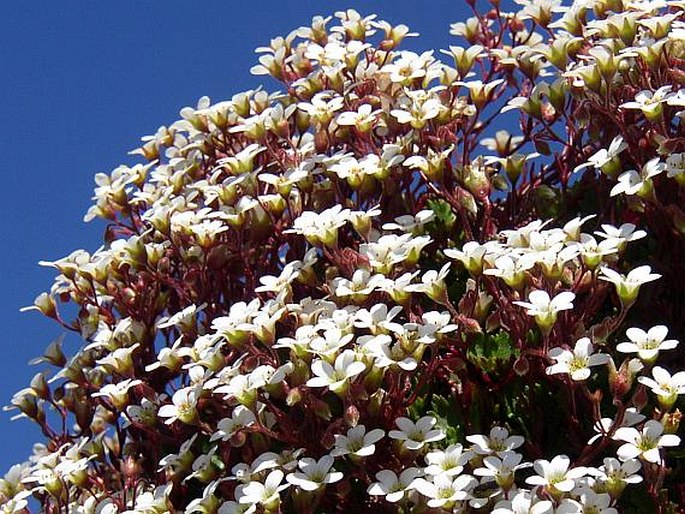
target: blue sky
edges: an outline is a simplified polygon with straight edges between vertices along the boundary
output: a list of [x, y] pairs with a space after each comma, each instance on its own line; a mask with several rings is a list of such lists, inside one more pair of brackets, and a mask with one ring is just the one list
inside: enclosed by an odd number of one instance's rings
[[[394, 24], [404, 23], [422, 34], [404, 47], [415, 50], [446, 48], [457, 41], [449, 33], [449, 23], [465, 18], [467, 10], [463, 0], [327, 1], [286, 0], [240, 1], [138, 1], [96, 2], [82, 0], [65, 2], [8, 2], [0, 19], [0, 103], [0, 149], [3, 186], [0, 207], [0, 267], [4, 290], [0, 298], [0, 322], [3, 332], [0, 366], [0, 405], [7, 405], [14, 392], [26, 386], [39, 368], [26, 364], [61, 333], [60, 327], [35, 312], [19, 314], [19, 308], [32, 303], [34, 296], [50, 287], [54, 273], [37, 265], [38, 260], [55, 260], [79, 248], [93, 251], [101, 245], [103, 225], [96, 222], [85, 224], [81, 220], [89, 206], [95, 172], [107, 172], [128, 160], [127, 151], [136, 147], [140, 136], [154, 133], [158, 126], [175, 121], [182, 106], [193, 105], [202, 94], [218, 101], [262, 83], [272, 90], [278, 87], [264, 78], [251, 76], [248, 69], [257, 62], [252, 49], [309, 22], [312, 16], [352, 7], [365, 14], [375, 13]], [[13, 464], [28, 457], [32, 443], [43, 439], [37, 429], [28, 420], [10, 422], [10, 413], [0, 413], [0, 475]], [[73, 336], [65, 343], [66, 354], [72, 354], [82, 343]]]

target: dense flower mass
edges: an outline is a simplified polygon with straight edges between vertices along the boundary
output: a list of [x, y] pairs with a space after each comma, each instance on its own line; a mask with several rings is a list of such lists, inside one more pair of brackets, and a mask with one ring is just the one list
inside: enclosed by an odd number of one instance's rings
[[0, 482], [2, 512], [186, 513], [190, 514], [355, 512], [562, 513], [675, 512], [683, 503], [683, 460], [676, 455], [685, 374], [682, 353], [685, 260], [685, 172], [685, 6], [681, 1], [577, 0], [518, 0], [510, 13], [495, 0], [474, 7], [474, 16], [450, 28], [463, 45], [419, 53], [399, 49], [410, 29], [349, 10], [321, 17], [262, 48], [253, 73], [274, 78], [282, 91], [251, 90], [214, 104], [207, 98], [181, 110], [181, 119], [146, 137], [133, 153], [145, 161], [96, 176], [94, 203], [84, 218], [106, 220], [104, 246], [92, 254], [82, 250], [47, 264], [59, 273], [50, 291], [37, 296], [33, 307], [83, 339], [84, 347], [68, 356], [57, 339], [36, 362], [52, 366], [15, 395], [10, 407], [39, 425], [46, 439], [26, 462], [12, 467]]

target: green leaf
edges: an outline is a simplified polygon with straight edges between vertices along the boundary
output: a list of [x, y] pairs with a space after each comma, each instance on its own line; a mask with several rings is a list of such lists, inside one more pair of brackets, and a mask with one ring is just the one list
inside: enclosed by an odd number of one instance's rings
[[446, 433], [445, 444], [450, 445], [461, 441], [463, 437], [463, 424], [459, 418], [457, 410], [449, 398], [439, 395], [433, 394], [430, 401], [431, 407], [427, 413], [437, 419], [436, 425]]
[[514, 345], [508, 333], [500, 331], [494, 334], [476, 334], [474, 343], [467, 352], [467, 359], [484, 371], [488, 373], [507, 370], [512, 359], [518, 357], [520, 352]]
[[435, 213], [435, 217], [431, 223], [427, 224], [427, 231], [430, 233], [442, 230], [450, 233], [456, 222], [456, 216], [453, 211], [451, 206], [445, 201], [441, 199], [432, 199], [427, 201], [427, 207]]

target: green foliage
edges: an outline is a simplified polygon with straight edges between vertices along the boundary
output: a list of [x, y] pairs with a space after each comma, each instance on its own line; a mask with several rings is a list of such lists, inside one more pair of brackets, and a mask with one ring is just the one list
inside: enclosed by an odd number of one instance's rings
[[512, 359], [515, 359], [520, 353], [513, 343], [509, 334], [503, 331], [500, 331], [492, 335], [483, 333], [477, 334], [475, 336], [474, 342], [467, 352], [467, 359], [486, 373], [495, 373], [509, 370]]

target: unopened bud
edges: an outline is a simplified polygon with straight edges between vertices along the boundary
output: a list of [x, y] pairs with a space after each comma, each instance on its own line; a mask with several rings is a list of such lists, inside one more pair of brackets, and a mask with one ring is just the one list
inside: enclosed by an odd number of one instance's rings
[[233, 434], [230, 438], [230, 442], [233, 447], [238, 448], [244, 446], [247, 440], [247, 435], [244, 430], [240, 430]]
[[633, 384], [635, 377], [643, 368], [643, 366], [639, 359], [625, 359], [617, 371], [613, 360], [609, 360], [608, 366], [609, 368], [609, 380], [610, 390], [615, 399], [622, 399], [630, 390]]
[[530, 367], [528, 359], [525, 356], [521, 355], [516, 360], [514, 363], [513, 368], [515, 372], [518, 376], [525, 376], [528, 372]]
[[21, 309], [21, 311], [36, 309], [46, 316], [52, 318], [56, 317], [56, 307], [54, 299], [47, 293], [43, 292], [35, 298], [33, 306]]
[[644, 386], [639, 386], [633, 396], [631, 400], [632, 404], [636, 409], [639, 413], [647, 404], [649, 399]]
[[76, 422], [81, 429], [85, 431], [90, 425], [92, 421], [93, 415], [89, 401], [79, 401], [74, 404], [74, 410], [76, 418]]
[[290, 407], [294, 406], [302, 401], [302, 393], [301, 389], [296, 387], [290, 390], [287, 395], [286, 400], [286, 404]]
[[321, 400], [315, 399], [313, 407], [314, 407], [314, 411], [317, 416], [325, 421], [329, 421], [331, 419], [332, 415], [330, 408], [327, 403]]
[[128, 455], [120, 464], [120, 469], [123, 475], [127, 478], [133, 478], [137, 476], [140, 472], [140, 466], [137, 460], [132, 455]]
[[36, 396], [44, 400], [48, 400], [50, 397], [50, 390], [44, 375], [41, 373], [37, 373], [31, 381], [30, 385], [31, 389], [35, 392]]
[[674, 412], [665, 414], [662, 418], [661, 422], [664, 428], [664, 433], [669, 434], [675, 434], [678, 432], [681, 420], [682, 420], [682, 412], [677, 408]]
[[344, 418], [345, 422], [351, 427], [355, 427], [358, 423], [360, 418], [360, 413], [358, 409], [354, 405], [350, 405], [345, 409]]

